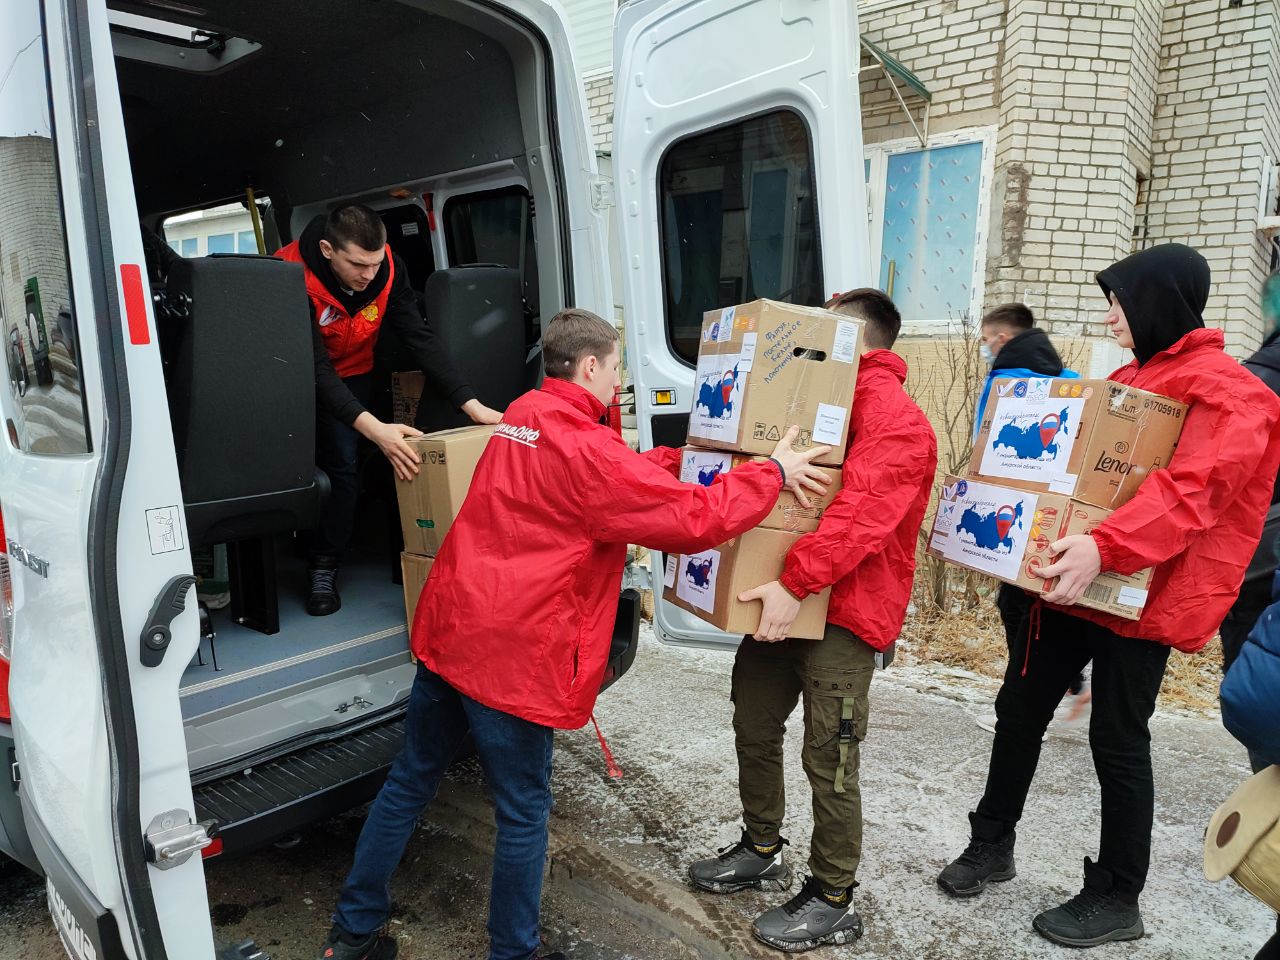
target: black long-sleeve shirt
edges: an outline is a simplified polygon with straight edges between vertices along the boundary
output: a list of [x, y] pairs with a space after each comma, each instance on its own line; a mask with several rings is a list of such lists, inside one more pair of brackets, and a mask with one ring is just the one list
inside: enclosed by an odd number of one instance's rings
[[[428, 389], [433, 389], [457, 408], [478, 395], [453, 364], [447, 345], [419, 310], [406, 265], [397, 257], [394, 264], [394, 275], [382, 323], [394, 330], [407, 350], [412, 354], [423, 372]], [[375, 299], [386, 284], [392, 266], [385, 261], [372, 282], [362, 291], [349, 291], [342, 287], [318, 246], [323, 234], [324, 216], [318, 216], [307, 225], [299, 239], [299, 250], [306, 265], [352, 317]], [[318, 400], [323, 407], [346, 424], [351, 425], [365, 409], [338, 375], [330, 358], [318, 324], [313, 321], [313, 351]]]

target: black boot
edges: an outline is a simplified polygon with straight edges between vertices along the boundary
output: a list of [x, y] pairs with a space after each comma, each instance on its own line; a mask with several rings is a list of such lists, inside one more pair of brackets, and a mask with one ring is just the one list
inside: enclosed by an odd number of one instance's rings
[[322, 948], [320, 960], [395, 960], [397, 953], [397, 944], [395, 940], [379, 931], [360, 937], [350, 934], [335, 924]]
[[990, 882], [1003, 882], [1011, 879], [1017, 874], [1013, 853], [1016, 834], [1011, 830], [1006, 836], [994, 841], [983, 840], [973, 836], [963, 853], [943, 869], [937, 878], [938, 885], [950, 896], [958, 898], [970, 897], [981, 893]]
[[1034, 918], [1033, 928], [1049, 940], [1066, 946], [1087, 947], [1114, 941], [1134, 940], [1143, 937], [1144, 928], [1135, 897], [1127, 897], [1115, 892], [1112, 874], [1086, 857], [1084, 863], [1085, 883], [1081, 892], [1060, 906], [1043, 912]]
[[337, 612], [341, 607], [341, 600], [336, 587], [338, 564], [336, 556], [316, 555], [311, 558], [308, 567], [310, 589], [306, 605], [306, 612], [313, 617], [326, 616]]

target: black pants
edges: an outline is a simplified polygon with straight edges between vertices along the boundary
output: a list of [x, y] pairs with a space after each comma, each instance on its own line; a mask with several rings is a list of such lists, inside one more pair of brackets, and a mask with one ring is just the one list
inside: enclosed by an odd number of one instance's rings
[[[358, 456], [360, 436], [354, 428], [343, 423], [326, 410], [321, 409], [317, 411], [316, 436], [316, 463], [330, 478], [331, 492], [323, 510], [318, 528], [314, 534], [310, 551], [313, 558], [322, 556], [340, 559], [352, 539], [359, 502]], [[372, 395], [372, 373], [343, 378], [345, 383], [357, 400], [367, 407]]]
[[[1268, 578], [1245, 582], [1239, 595], [1220, 627], [1220, 635], [1223, 648], [1224, 674], [1239, 655], [1248, 635], [1265, 609], [1271, 604], [1271, 583]], [[1251, 751], [1249, 757], [1252, 768], [1255, 773], [1269, 765]]]
[[1101, 791], [1101, 839], [1097, 863], [1112, 874], [1115, 893], [1135, 901], [1144, 886], [1149, 866], [1154, 794], [1148, 723], [1154, 709], [1170, 648], [1151, 641], [1121, 637], [1098, 625], [1043, 607], [1037, 638], [1034, 615], [1024, 619], [1013, 639], [1009, 664], [996, 704], [997, 723], [985, 792], [971, 820], [975, 838], [995, 842], [1012, 832], [1019, 820], [1038, 764], [1042, 738], [1055, 709], [1073, 679], [1089, 661], [1093, 660], [1092, 705], [1089, 738]]
[[[1034, 602], [1034, 598], [1021, 588], [1002, 582], [998, 591], [996, 603], [1004, 628], [1008, 648], [1012, 651], [1018, 631], [1027, 617]], [[1077, 696], [1083, 690], [1084, 682], [1083, 673], [1079, 673], [1068, 686], [1067, 692]]]

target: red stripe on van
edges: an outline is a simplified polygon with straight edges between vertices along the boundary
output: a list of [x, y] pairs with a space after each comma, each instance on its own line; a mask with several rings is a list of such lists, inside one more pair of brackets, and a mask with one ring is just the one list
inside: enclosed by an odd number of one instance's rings
[[146, 299], [139, 264], [121, 264], [120, 270], [125, 302], [126, 319], [131, 343], [135, 345], [145, 345], [151, 342], [146, 313]]

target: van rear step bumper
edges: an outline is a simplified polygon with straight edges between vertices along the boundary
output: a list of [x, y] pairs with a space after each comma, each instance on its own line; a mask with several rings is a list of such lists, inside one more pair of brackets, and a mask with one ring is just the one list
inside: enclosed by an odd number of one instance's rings
[[405, 717], [401, 712], [394, 718], [334, 740], [310, 746], [284, 756], [193, 788], [197, 821], [215, 820], [224, 855], [246, 853], [374, 798], [403, 742]]

